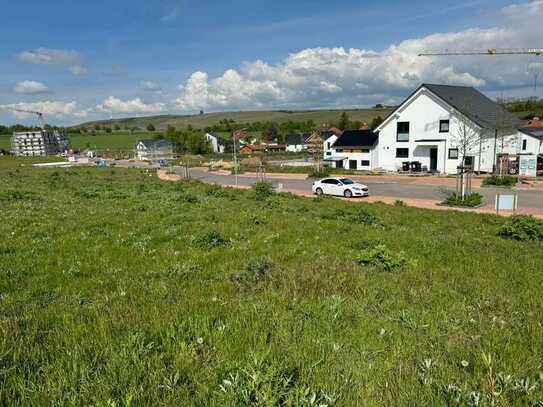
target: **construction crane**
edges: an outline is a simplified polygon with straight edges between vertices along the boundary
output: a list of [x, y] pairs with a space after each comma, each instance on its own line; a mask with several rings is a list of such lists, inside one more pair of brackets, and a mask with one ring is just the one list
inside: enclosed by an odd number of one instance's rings
[[29, 114], [33, 114], [38, 116], [39, 123], [42, 130], [44, 129], [44, 124], [43, 113], [35, 111], [22, 109], [20, 108], [13, 108], [12, 110], [17, 112]]
[[543, 55], [543, 48], [489, 48], [487, 49], [457, 50], [430, 50], [421, 52], [418, 56], [436, 56], [473, 55], [534, 55], [539, 56]]

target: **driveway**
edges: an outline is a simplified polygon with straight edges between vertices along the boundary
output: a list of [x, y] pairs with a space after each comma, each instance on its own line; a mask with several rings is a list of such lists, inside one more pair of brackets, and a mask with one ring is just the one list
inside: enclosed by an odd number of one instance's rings
[[[414, 199], [438, 201], [442, 201], [446, 195], [445, 191], [453, 191], [452, 187], [418, 184], [410, 182], [404, 183], [401, 178], [373, 177], [367, 177], [364, 182], [370, 189], [370, 195], [402, 199]], [[518, 195], [519, 208], [530, 208], [543, 210], [543, 190], [512, 190], [500, 188], [486, 188], [474, 187], [472, 192], [477, 192], [483, 195], [487, 204], [493, 204], [496, 194], [514, 194]], [[191, 177], [205, 182], [222, 185], [236, 185], [236, 178], [232, 175], [206, 172], [206, 170], [192, 168]], [[306, 180], [281, 178], [274, 176], [270, 181], [276, 184], [282, 184], [283, 189], [295, 191], [300, 193], [311, 194], [312, 180]], [[253, 176], [239, 175], [237, 185], [244, 186], [251, 186], [259, 180]], [[174, 168], [175, 173], [182, 174], [181, 168]]]

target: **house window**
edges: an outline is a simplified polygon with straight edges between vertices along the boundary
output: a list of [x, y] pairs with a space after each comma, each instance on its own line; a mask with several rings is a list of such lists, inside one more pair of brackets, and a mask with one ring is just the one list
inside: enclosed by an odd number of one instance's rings
[[440, 120], [440, 124], [439, 131], [441, 133], [448, 133], [449, 131], [450, 121], [448, 120]]
[[450, 148], [448, 152], [448, 158], [451, 159], [458, 159], [459, 157], [459, 150], [456, 148]]
[[326, 152], [327, 157], [328, 156], [331, 156], [332, 154], [332, 152]]
[[331, 144], [329, 141], [327, 144], [327, 149], [330, 149], [331, 148]]
[[527, 141], [528, 140], [524, 139], [522, 145], [522, 150], [525, 151], [527, 150]]
[[362, 149], [361, 152], [364, 153], [370, 153], [370, 149]]
[[357, 161], [355, 160], [349, 160], [349, 169], [354, 170], [358, 169], [357, 168]]
[[397, 125], [397, 142], [409, 142], [410, 124], [409, 122], [398, 122]]
[[368, 160], [362, 160], [361, 162], [361, 166], [364, 167], [369, 167], [370, 165], [370, 161]]
[[396, 158], [408, 158], [409, 156], [409, 149], [407, 148], [397, 148], [396, 151]]

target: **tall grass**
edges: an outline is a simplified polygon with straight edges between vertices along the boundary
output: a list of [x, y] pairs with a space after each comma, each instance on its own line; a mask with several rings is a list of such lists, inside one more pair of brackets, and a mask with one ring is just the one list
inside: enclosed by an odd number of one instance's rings
[[[496, 235], [505, 221], [497, 217], [453, 212], [435, 212], [406, 207], [366, 204], [362, 222], [359, 207], [329, 198], [310, 200], [277, 193], [260, 202], [252, 191], [222, 190], [194, 182], [179, 184], [163, 183], [140, 171], [107, 168], [35, 169], [14, 160], [0, 159], [0, 383], [0, 405], [15, 405], [429, 405], [465, 404], [532, 405], [543, 398], [542, 378], [543, 250], [542, 242], [519, 242]], [[360, 252], [372, 247], [386, 247], [386, 258], [408, 258], [395, 272], [382, 272], [375, 263], [382, 255], [360, 262]]]

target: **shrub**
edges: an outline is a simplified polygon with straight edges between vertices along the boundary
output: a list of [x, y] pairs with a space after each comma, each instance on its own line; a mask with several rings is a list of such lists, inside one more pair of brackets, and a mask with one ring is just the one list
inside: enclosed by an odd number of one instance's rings
[[543, 221], [540, 220], [528, 215], [512, 215], [507, 221], [498, 231], [498, 235], [503, 237], [521, 241], [543, 241]]
[[193, 237], [192, 242], [193, 246], [200, 248], [209, 249], [220, 247], [225, 247], [229, 246], [230, 242], [222, 236], [222, 234], [217, 231], [213, 230], [211, 231], [203, 232]]
[[272, 184], [268, 182], [264, 181], [258, 181], [253, 187], [254, 193], [255, 191], [255, 196], [256, 200], [261, 201], [265, 200], [274, 194], [274, 189]]
[[276, 265], [267, 257], [259, 257], [249, 262], [245, 269], [241, 272], [234, 275], [233, 280], [237, 283], [244, 286], [254, 286], [260, 284], [260, 283], [269, 281], [272, 272]]
[[354, 223], [367, 225], [368, 226], [377, 227], [379, 228], [384, 226], [381, 220], [377, 217], [364, 209], [359, 209], [357, 213], [351, 216], [349, 220]]
[[310, 178], [324, 178], [330, 176], [331, 172], [331, 169], [327, 167], [325, 167], [318, 169], [314, 168], [310, 174], [309, 175]]
[[402, 207], [406, 206], [405, 202], [401, 200], [397, 200], [394, 202], [394, 206], [398, 207]]
[[179, 198], [180, 201], [183, 202], [191, 204], [198, 203], [199, 201], [198, 197], [192, 194], [188, 193], [183, 193]]
[[483, 201], [483, 196], [478, 193], [474, 193], [466, 195], [463, 201], [461, 196], [455, 193], [451, 193], [445, 200], [442, 204], [450, 206], [467, 207], [472, 207], [470, 208], [476, 207], [482, 205]]
[[396, 253], [392, 251], [384, 244], [377, 244], [379, 245], [362, 250], [357, 257], [357, 263], [363, 265], [367, 265], [389, 272], [397, 270], [402, 268], [408, 264], [407, 258], [403, 252]]
[[36, 198], [33, 192], [27, 191], [11, 190], [9, 190], [4, 192], [0, 192], [0, 201], [9, 201], [30, 200], [35, 200]]
[[517, 184], [518, 183], [518, 179], [517, 177], [509, 176], [501, 176], [493, 175], [484, 179], [482, 183], [483, 186], [500, 186], [511, 187]]
[[206, 193], [209, 196], [219, 198], [224, 198], [229, 196], [228, 191], [224, 188], [220, 186], [216, 185], [211, 185], [211, 186], [207, 188]]

